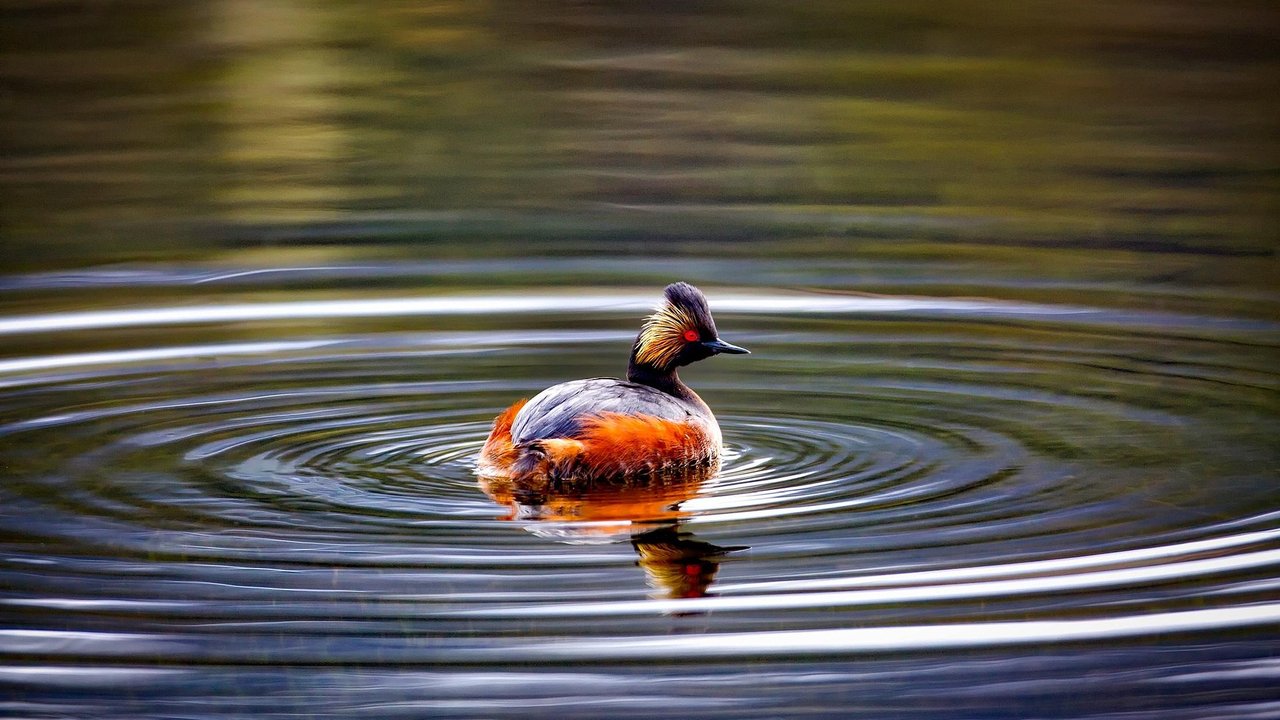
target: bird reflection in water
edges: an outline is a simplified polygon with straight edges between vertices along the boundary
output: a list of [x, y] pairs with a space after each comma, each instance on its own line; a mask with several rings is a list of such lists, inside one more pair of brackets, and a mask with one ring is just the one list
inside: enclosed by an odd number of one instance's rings
[[701, 468], [678, 474], [671, 473], [611, 482], [594, 479], [587, 482], [574, 482], [573, 478], [561, 478], [553, 483], [516, 482], [504, 475], [480, 475], [480, 486], [492, 500], [511, 509], [502, 519], [526, 523], [526, 529], [536, 535], [572, 544], [598, 544], [631, 542], [654, 598], [669, 599], [705, 597], [726, 554], [747, 548], [741, 546], [723, 547], [701, 540], [680, 526], [689, 513], [681, 509], [681, 504], [697, 496], [704, 484], [715, 474], [714, 469]]

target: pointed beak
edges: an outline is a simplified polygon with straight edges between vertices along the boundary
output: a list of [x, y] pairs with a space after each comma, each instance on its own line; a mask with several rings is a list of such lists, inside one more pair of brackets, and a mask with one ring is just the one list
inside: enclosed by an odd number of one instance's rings
[[749, 354], [749, 350], [723, 341], [718, 338], [712, 340], [703, 342], [702, 346], [710, 350], [715, 354], [725, 353], [730, 354]]

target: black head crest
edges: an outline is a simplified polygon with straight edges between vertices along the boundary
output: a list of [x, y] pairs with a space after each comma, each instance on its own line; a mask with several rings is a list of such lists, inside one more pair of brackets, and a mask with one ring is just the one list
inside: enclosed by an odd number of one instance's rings
[[685, 282], [676, 282], [667, 286], [664, 291], [664, 296], [668, 304], [676, 308], [694, 322], [698, 329], [707, 333], [713, 339], [717, 334], [714, 322], [706, 298], [699, 289]]

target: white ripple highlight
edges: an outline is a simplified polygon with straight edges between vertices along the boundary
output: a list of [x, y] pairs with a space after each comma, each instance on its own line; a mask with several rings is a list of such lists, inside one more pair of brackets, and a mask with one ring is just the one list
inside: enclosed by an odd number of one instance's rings
[[630, 660], [663, 657], [686, 659], [752, 656], [792, 656], [810, 654], [847, 654], [976, 648], [1015, 645], [1118, 640], [1158, 634], [1197, 632], [1275, 624], [1280, 623], [1280, 603], [1239, 607], [1120, 616], [1098, 619], [954, 624], [710, 634], [668, 637], [624, 637], [530, 644], [519, 649], [531, 656], [567, 660]]
[[[693, 599], [604, 602], [473, 609], [454, 613], [466, 616], [501, 617], [621, 616], [654, 613], [807, 609], [966, 600], [1068, 592], [1166, 582], [1280, 565], [1280, 550], [1275, 549], [1143, 566], [1131, 566], [1127, 563], [1168, 557], [1171, 552], [1161, 549], [1146, 552], [1118, 553], [1094, 557], [988, 567], [847, 579], [840, 582], [865, 586], [854, 590], [817, 591], [814, 583], [762, 583], [756, 586], [724, 586], [718, 591], [729, 594], [735, 590], [786, 589], [793, 592], [774, 594], [725, 595]], [[1177, 546], [1178, 554], [1191, 554], [1263, 539], [1269, 533], [1252, 533], [1227, 540], [1198, 542]], [[1023, 575], [998, 579], [987, 579], [1003, 575]], [[1102, 565], [1104, 569], [1084, 570]]]
[[247, 343], [183, 346], [136, 350], [65, 354], [61, 355], [23, 358], [0, 361], [0, 373], [7, 373], [97, 365], [122, 364], [208, 356], [269, 354], [288, 351], [312, 349], [339, 343], [331, 340], [309, 340], [303, 341]]
[[[0, 319], [0, 335], [127, 327], [330, 318], [381, 317], [426, 315], [529, 314], [558, 312], [601, 311], [649, 312], [655, 304], [654, 293], [638, 294], [588, 294], [569, 296], [504, 296], [403, 298], [212, 305], [170, 308], [150, 308], [42, 314]], [[978, 313], [989, 315], [1053, 315], [1098, 313], [1088, 308], [1013, 303], [990, 300], [963, 300], [943, 298], [717, 293], [712, 301], [714, 311], [761, 314], [852, 313], [907, 313], [911, 312]]]

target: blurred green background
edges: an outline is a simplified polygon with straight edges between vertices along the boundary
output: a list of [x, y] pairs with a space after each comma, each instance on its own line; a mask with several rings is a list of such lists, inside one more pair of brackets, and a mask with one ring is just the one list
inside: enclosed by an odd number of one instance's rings
[[1114, 261], [1130, 272], [1150, 258], [1181, 280], [1270, 287], [1275, 277], [1280, 166], [1280, 13], [1275, 2], [1173, 0], [801, 2], [528, 2], [261, 0], [75, 2], [8, 0], [2, 7], [0, 86], [0, 235], [6, 272], [146, 260], [231, 262], [256, 265], [311, 259], [568, 255], [857, 256], [1024, 264], [1038, 273], [1105, 275]]

